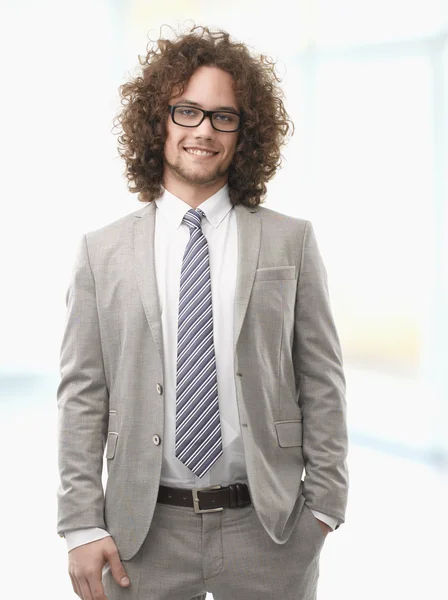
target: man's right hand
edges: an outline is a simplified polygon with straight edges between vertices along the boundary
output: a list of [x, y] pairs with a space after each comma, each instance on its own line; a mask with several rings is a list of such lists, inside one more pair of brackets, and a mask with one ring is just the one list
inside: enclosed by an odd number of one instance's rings
[[105, 564], [109, 562], [113, 578], [122, 587], [128, 587], [130, 583], [129, 578], [124, 583], [122, 580], [127, 574], [121, 562], [117, 547], [111, 536], [107, 536], [99, 540], [85, 544], [72, 549], [68, 554], [69, 560], [69, 573], [75, 593], [83, 600], [107, 600], [102, 583], [102, 570]]

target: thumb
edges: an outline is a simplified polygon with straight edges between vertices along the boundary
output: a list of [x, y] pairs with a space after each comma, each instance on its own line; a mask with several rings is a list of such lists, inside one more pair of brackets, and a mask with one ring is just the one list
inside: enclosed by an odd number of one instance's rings
[[119, 556], [117, 549], [109, 554], [108, 558], [110, 565], [112, 574], [114, 579], [119, 585], [123, 587], [127, 587], [130, 582], [126, 572], [121, 562]]

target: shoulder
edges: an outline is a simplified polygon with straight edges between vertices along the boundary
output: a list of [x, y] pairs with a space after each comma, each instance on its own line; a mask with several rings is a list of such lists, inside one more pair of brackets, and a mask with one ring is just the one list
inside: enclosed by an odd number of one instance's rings
[[310, 222], [306, 219], [298, 217], [294, 217], [278, 211], [259, 205], [257, 208], [257, 212], [261, 220], [263, 225], [274, 228], [278, 228], [284, 235], [290, 234], [294, 236], [298, 235], [303, 236], [307, 227], [312, 227]]
[[146, 203], [143, 207], [125, 215], [97, 229], [86, 232], [86, 238], [89, 244], [96, 244], [98, 243], [103, 244], [114, 240], [118, 238], [122, 238], [124, 233], [126, 233], [132, 227], [137, 218], [142, 217], [148, 212], [150, 203]]

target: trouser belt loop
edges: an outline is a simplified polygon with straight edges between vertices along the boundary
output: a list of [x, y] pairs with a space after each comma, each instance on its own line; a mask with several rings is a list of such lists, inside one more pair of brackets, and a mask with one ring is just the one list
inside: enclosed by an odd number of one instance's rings
[[240, 507], [244, 506], [242, 495], [242, 488], [241, 484], [237, 483], [228, 485], [229, 491], [229, 508], [233, 508]]

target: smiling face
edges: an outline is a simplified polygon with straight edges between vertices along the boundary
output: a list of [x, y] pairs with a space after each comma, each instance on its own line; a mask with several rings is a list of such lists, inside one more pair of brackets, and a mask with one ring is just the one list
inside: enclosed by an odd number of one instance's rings
[[[197, 205], [218, 191], [227, 182], [228, 172], [235, 150], [239, 132], [222, 132], [214, 130], [208, 117], [197, 127], [184, 127], [174, 123], [168, 113], [166, 126], [167, 134], [164, 149], [164, 187], [178, 197], [192, 205]], [[235, 112], [240, 112], [233, 89], [233, 80], [230, 74], [216, 67], [201, 66], [194, 72], [181, 96], [171, 96], [169, 104], [195, 105], [206, 110], [215, 110], [232, 107]], [[207, 150], [215, 154], [205, 156], [188, 152], [186, 148]]]

